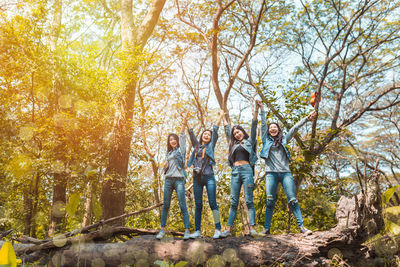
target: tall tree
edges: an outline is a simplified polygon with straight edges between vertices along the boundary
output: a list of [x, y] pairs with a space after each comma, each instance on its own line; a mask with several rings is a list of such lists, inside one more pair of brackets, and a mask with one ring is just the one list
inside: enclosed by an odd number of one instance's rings
[[[52, 82], [53, 86], [52, 91], [53, 95], [49, 112], [50, 116], [55, 113], [59, 112], [60, 108], [58, 103], [59, 99], [62, 94], [62, 86], [61, 75], [59, 72], [59, 62], [57, 54], [57, 48], [62, 22], [62, 0], [55, 0], [53, 6], [53, 20], [51, 28], [51, 33], [49, 43], [52, 56], [53, 74]], [[65, 208], [66, 202], [67, 174], [61, 170], [54, 171], [52, 204], [49, 230], [48, 232], [51, 237], [54, 233], [63, 230], [63, 225], [64, 213], [62, 210]], [[56, 148], [56, 156], [59, 164], [65, 164], [65, 145], [63, 131], [60, 131], [57, 141], [58, 145]]]
[[144, 18], [140, 26], [135, 26], [132, 10], [132, 0], [121, 0], [121, 29], [122, 49], [125, 56], [126, 54], [125, 66], [123, 73], [123, 86], [117, 109], [115, 114], [112, 135], [111, 146], [109, 154], [109, 160], [106, 171], [106, 177], [103, 183], [102, 188], [101, 200], [104, 218], [109, 218], [123, 214], [125, 209], [126, 181], [130, 151], [130, 146], [133, 130], [132, 119], [138, 80], [139, 78], [138, 71], [143, 50], [156, 25], [166, 0], [154, 0], [147, 14]]
[[[228, 100], [241, 71], [253, 50], [257, 45], [257, 39], [261, 25], [265, 17], [265, 13], [270, 9], [276, 6], [278, 2], [272, 1], [270, 4], [265, 1], [244, 1], [236, 0], [224, 1], [220, 0], [212, 2], [212, 7], [207, 15], [200, 19], [201, 14], [207, 12], [191, 9], [192, 3], [186, 2], [182, 8], [179, 0], [174, 0], [178, 10], [178, 15], [181, 21], [199, 33], [202, 42], [204, 42], [211, 58], [211, 80], [216, 98], [221, 109], [225, 111], [227, 120], [229, 120]], [[212, 16], [212, 21], [204, 21], [204, 19]], [[198, 8], [204, 8], [204, 3], [199, 3]], [[211, 27], [207, 30], [205, 25], [211, 25]]]
[[[400, 67], [400, 54], [395, 47], [400, 38], [400, 29], [398, 21], [400, 6], [399, 2], [385, 1], [368, 1], [301, 1], [301, 7], [293, 18], [296, 23], [290, 24], [287, 30], [288, 36], [285, 42], [287, 48], [300, 58], [302, 65], [294, 70], [293, 83], [282, 93], [285, 97], [286, 110], [279, 112], [276, 108], [276, 99], [270, 97], [272, 89], [265, 87], [260, 91], [259, 86], [264, 81], [260, 78], [252, 83], [271, 110], [285, 125], [290, 126], [299, 115], [304, 114], [310, 93], [316, 90], [322, 97], [323, 103], [316, 102], [315, 109], [319, 114], [319, 119], [313, 122], [308, 142], [304, 142], [297, 137], [296, 140], [303, 153], [305, 159], [304, 172], [309, 172], [309, 163], [324, 151], [327, 146], [342, 131], [370, 113], [383, 111], [400, 104], [400, 84], [391, 80], [392, 72]], [[303, 178], [299, 177], [299, 184]]]

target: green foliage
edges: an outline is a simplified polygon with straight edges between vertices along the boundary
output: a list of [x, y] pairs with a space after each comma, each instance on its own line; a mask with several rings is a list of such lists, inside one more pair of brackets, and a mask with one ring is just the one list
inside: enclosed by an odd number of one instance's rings
[[76, 212], [78, 208], [79, 203], [81, 196], [79, 193], [74, 193], [69, 196], [69, 201], [66, 206], [66, 211], [68, 216], [73, 217], [71, 218], [75, 217]]
[[390, 204], [389, 202], [391, 198], [392, 198], [399, 187], [399, 185], [397, 185], [387, 189], [384, 193], [382, 197], [382, 201], [383, 211], [385, 222], [385, 231], [394, 235], [400, 235], [400, 215], [399, 217], [400, 211], [400, 205], [396, 206], [389, 206]]
[[390, 188], [386, 190], [382, 196], [382, 205], [384, 206], [388, 204], [390, 199], [392, 198], [397, 189], [398, 189], [399, 185], [397, 185], [395, 186]]

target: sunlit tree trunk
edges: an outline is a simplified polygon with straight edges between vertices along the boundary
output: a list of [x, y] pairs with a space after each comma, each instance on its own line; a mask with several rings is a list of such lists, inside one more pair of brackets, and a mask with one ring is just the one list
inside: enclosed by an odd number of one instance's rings
[[[58, 102], [58, 98], [61, 93], [61, 86], [60, 75], [57, 71], [57, 61], [56, 52], [57, 44], [59, 37], [61, 25], [62, 11], [62, 4], [61, 0], [55, 0], [53, 7], [53, 15], [52, 30], [49, 42], [52, 55], [52, 64], [54, 65], [53, 82], [53, 94], [52, 105], [51, 109], [50, 114], [55, 111], [59, 110]], [[52, 203], [48, 235], [51, 236], [57, 231], [62, 230], [63, 215], [61, 210], [65, 208], [66, 198], [66, 175], [65, 171], [60, 173], [54, 173], [53, 180], [53, 192]], [[61, 148], [60, 151], [63, 151], [61, 143], [57, 148]]]
[[85, 210], [82, 223], [82, 227], [84, 227], [91, 224], [92, 222], [93, 206], [93, 202], [94, 186], [93, 182], [90, 182], [90, 184], [88, 186], [85, 205]]
[[[139, 66], [134, 64], [131, 68], [124, 71], [125, 78], [123, 82], [123, 90], [115, 115], [111, 144], [111, 148], [109, 154], [109, 160], [106, 171], [106, 176], [102, 186], [101, 202], [103, 210], [103, 216], [105, 219], [117, 216], [123, 214], [125, 206], [126, 182], [130, 152], [130, 146], [133, 130], [132, 120], [137, 84], [137, 77], [135, 77]], [[132, 10], [132, 0], [121, 0], [121, 28], [122, 48], [132, 59], [141, 54], [144, 47], [152, 33], [157, 22], [166, 0], [154, 0], [147, 14], [139, 27], [135, 28]], [[118, 224], [122, 224], [121, 220]]]

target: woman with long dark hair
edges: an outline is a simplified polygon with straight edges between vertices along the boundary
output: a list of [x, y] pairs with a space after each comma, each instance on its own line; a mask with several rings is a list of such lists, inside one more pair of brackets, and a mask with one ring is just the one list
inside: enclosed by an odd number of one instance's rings
[[203, 188], [205, 187], [207, 192], [209, 204], [212, 211], [215, 225], [215, 232], [213, 238], [219, 238], [221, 233], [221, 228], [219, 211], [216, 199], [216, 183], [213, 168], [215, 164], [214, 150], [218, 139], [218, 131], [221, 120], [224, 113], [220, 110], [218, 119], [212, 130], [204, 130], [200, 136], [198, 141], [192, 129], [186, 122], [191, 142], [194, 149], [188, 162], [188, 167], [193, 166], [193, 188], [195, 203], [195, 232], [189, 236], [192, 238], [201, 238], [201, 219], [203, 204]]
[[164, 167], [164, 174], [165, 178], [164, 189], [163, 206], [161, 218], [161, 229], [155, 238], [160, 239], [165, 235], [165, 228], [171, 201], [173, 190], [176, 191], [177, 196], [183, 219], [185, 230], [183, 239], [189, 239], [190, 234], [189, 227], [190, 229], [188, 210], [187, 211], [185, 188], [185, 173], [184, 168], [185, 164], [186, 144], [186, 135], [184, 134], [186, 123], [186, 115], [183, 115], [183, 126], [179, 137], [173, 133], [168, 135], [167, 146], [166, 163]]
[[283, 134], [282, 130], [278, 124], [274, 122], [267, 125], [265, 113], [262, 103], [263, 102], [257, 101], [257, 105], [259, 105], [261, 109], [261, 119], [262, 125], [261, 130], [263, 146], [259, 156], [265, 160], [266, 168], [266, 208], [264, 228], [263, 234], [270, 234], [271, 221], [273, 213], [273, 209], [276, 201], [276, 194], [278, 183], [281, 183], [286, 195], [290, 209], [293, 213], [296, 219], [300, 232], [307, 235], [313, 233], [305, 227], [303, 219], [296, 195], [293, 177], [289, 167], [290, 154], [286, 146], [294, 135], [307, 121], [315, 119], [316, 114], [315, 111], [301, 120], [289, 130], [287, 134]]
[[255, 224], [255, 209], [253, 201], [254, 179], [254, 166], [257, 160], [256, 150], [257, 140], [256, 138], [258, 118], [258, 111], [259, 107], [257, 104], [253, 113], [253, 118], [251, 126], [251, 132], [250, 137], [246, 132], [241, 125], [237, 125], [231, 128], [227, 121], [225, 119], [225, 132], [230, 141], [229, 142], [229, 152], [228, 161], [232, 169], [231, 180], [231, 195], [230, 208], [227, 226], [227, 230], [220, 235], [223, 237], [231, 236], [231, 229], [235, 221], [239, 201], [239, 197], [242, 185], [244, 190], [245, 199], [248, 210], [250, 229], [250, 235], [255, 236], [257, 233], [254, 228]]

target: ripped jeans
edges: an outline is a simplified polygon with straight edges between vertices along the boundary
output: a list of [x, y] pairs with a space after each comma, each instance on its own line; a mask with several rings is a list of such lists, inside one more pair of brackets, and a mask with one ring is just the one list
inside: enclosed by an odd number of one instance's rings
[[255, 209], [253, 201], [254, 180], [253, 175], [253, 168], [249, 165], [242, 165], [238, 166], [232, 166], [231, 187], [231, 199], [229, 215], [227, 226], [233, 226], [236, 215], [239, 202], [239, 197], [242, 184], [243, 186], [246, 205], [248, 209], [248, 213], [250, 226], [255, 226]]
[[267, 194], [266, 207], [265, 219], [264, 228], [269, 230], [271, 226], [271, 221], [273, 213], [273, 209], [276, 201], [276, 194], [278, 183], [281, 182], [287, 198], [289, 206], [295, 217], [298, 225], [300, 227], [304, 225], [304, 223], [300, 208], [296, 197], [295, 186], [293, 178], [291, 172], [286, 172], [282, 173], [276, 172], [268, 172], [266, 176], [266, 196]]

